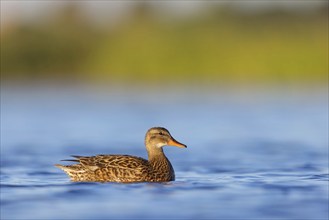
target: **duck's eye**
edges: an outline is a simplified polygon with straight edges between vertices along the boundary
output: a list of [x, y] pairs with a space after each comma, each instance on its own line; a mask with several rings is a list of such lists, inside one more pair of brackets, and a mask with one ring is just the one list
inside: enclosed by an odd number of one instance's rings
[[164, 133], [160, 132], [159, 131], [159, 135], [164, 135]]

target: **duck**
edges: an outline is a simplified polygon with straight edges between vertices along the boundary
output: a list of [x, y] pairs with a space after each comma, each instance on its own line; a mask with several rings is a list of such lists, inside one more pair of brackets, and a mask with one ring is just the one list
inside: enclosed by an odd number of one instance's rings
[[70, 178], [72, 182], [112, 182], [125, 183], [148, 182], [167, 182], [175, 180], [175, 173], [172, 165], [166, 156], [163, 150], [163, 146], [173, 146], [181, 148], [187, 148], [187, 146], [175, 140], [167, 129], [162, 127], [152, 127], [146, 132], [145, 139], [145, 145], [149, 159], [145, 159], [140, 157], [128, 155], [110, 155], [82, 156], [72, 156], [74, 159], [61, 160], [66, 161], [76, 162], [75, 164], [67, 165], [55, 164], [55, 166], [63, 170]]

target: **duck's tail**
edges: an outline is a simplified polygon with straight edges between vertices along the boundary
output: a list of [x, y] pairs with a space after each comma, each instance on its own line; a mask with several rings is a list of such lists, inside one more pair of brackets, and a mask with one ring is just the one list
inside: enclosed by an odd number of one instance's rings
[[86, 172], [86, 171], [82, 165], [80, 164], [67, 165], [55, 164], [54, 166], [59, 168], [63, 170], [63, 171], [67, 173], [69, 172], [78, 173], [82, 173]]
[[88, 181], [88, 176], [90, 175], [81, 164], [66, 165], [56, 164], [53, 166], [55, 166], [61, 169], [62, 170], [70, 177], [71, 181], [75, 182], [84, 181]]

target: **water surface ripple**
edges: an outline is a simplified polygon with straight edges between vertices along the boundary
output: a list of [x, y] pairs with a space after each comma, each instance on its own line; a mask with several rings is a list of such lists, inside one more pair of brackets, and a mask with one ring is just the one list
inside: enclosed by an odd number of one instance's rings
[[[6, 88], [2, 93], [1, 118], [1, 219], [328, 219], [328, 114], [328, 106], [322, 93], [310, 97], [302, 94], [297, 97], [281, 96], [274, 93], [252, 101], [245, 98], [228, 97], [221, 94], [187, 95], [183, 92], [159, 98], [160, 94], [136, 93], [127, 95], [119, 92], [106, 93], [77, 90], [54, 91], [50, 90], [34, 90], [22, 91]], [[72, 183], [63, 172], [52, 165], [72, 155], [119, 154], [130, 154], [146, 157], [143, 142], [145, 131], [153, 125], [160, 125], [168, 128], [176, 139], [188, 145], [188, 149], [166, 148], [165, 152], [176, 170], [176, 181], [167, 183], [136, 183], [130, 184], [108, 183]]]

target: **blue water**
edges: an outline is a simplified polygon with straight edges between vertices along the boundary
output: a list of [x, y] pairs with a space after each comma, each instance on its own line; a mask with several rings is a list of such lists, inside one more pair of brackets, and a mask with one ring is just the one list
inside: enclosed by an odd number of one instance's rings
[[[13, 86], [3, 86], [1, 93], [1, 219], [186, 219], [328, 219], [328, 96], [325, 90], [299, 90], [281, 89], [245, 91], [189, 88], [178, 89], [172, 88], [149, 89], [105, 88], [38, 86], [31, 87]], [[143, 183], [129, 184], [107, 183], [72, 183], [62, 171], [52, 165], [72, 155], [129, 154], [146, 157], [143, 141], [146, 130], [153, 126], [165, 126], [177, 140], [187, 145], [187, 149], [167, 147], [165, 151], [176, 172], [176, 181], [167, 183]]]

